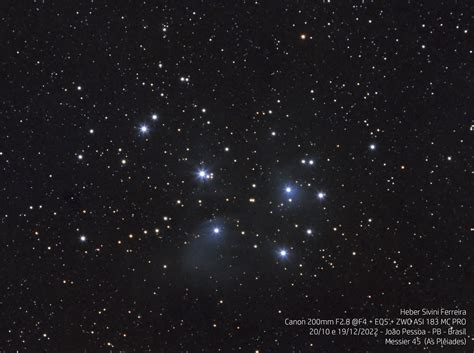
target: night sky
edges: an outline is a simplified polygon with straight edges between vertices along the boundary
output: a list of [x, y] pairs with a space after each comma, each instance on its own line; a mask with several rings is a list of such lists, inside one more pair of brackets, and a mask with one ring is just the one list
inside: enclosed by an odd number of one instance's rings
[[[311, 337], [306, 327], [285, 327], [284, 318], [391, 317], [404, 307], [467, 309], [471, 320], [474, 308], [472, 180], [473, 70], [472, 4], [467, 1], [401, 1], [391, 4], [379, 1], [179, 1], [103, 2], [102, 1], [47, 1], [1, 2], [0, 249], [0, 352], [43, 352], [274, 353], [335, 352], [428, 352], [421, 347], [385, 347], [382, 337]], [[473, 352], [466, 347], [443, 350], [447, 352]]]

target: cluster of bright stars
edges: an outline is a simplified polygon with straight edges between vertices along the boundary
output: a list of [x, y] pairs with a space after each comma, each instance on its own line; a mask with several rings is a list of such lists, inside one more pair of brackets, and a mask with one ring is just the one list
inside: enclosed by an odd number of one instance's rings
[[[290, 255], [290, 251], [286, 248], [282, 247], [283, 248], [278, 249], [276, 253], [280, 259], [286, 259]], [[216, 225], [211, 227], [210, 232], [214, 235], [216, 236], [221, 234], [223, 230], [222, 229], [222, 228]], [[309, 236], [313, 235], [313, 229], [309, 228], [305, 229], [305, 233]], [[254, 244], [256, 245], [253, 245], [253, 248], [258, 248], [258, 245]]]
[[[214, 175], [210, 172], [203, 168], [197, 171], [197, 175], [199, 180], [203, 181], [213, 179]], [[149, 133], [150, 129], [148, 125], [144, 123], [139, 126], [139, 130], [140, 134], [145, 135]], [[289, 251], [284, 248], [278, 250], [278, 255], [280, 259], [286, 259], [289, 255]], [[301, 164], [310, 166], [314, 165], [314, 159], [301, 159]], [[286, 186], [284, 190], [287, 195], [291, 195], [294, 191], [294, 188], [290, 186]], [[221, 234], [221, 228], [216, 226], [212, 228], [212, 233], [216, 235]], [[317, 198], [321, 200], [325, 199], [326, 193], [322, 191], [317, 193]], [[81, 243], [85, 243], [87, 239], [85, 235], [81, 235], [79, 239]], [[156, 121], [158, 120], [158, 114], [151, 114], [151, 120]], [[305, 230], [307, 235], [313, 235], [313, 230], [309, 228]], [[375, 150], [377, 146], [373, 143], [369, 145], [369, 150]], [[79, 154], [77, 159], [82, 160], [83, 159], [83, 155]], [[180, 80], [186, 82], [190, 79], [182, 78]], [[301, 35], [301, 39], [305, 39], [307, 37], [305, 35]], [[83, 88], [79, 85], [76, 89], [80, 90]], [[91, 129], [92, 130], [89, 131], [92, 135], [95, 131]], [[272, 136], [276, 136], [276, 133], [272, 131]], [[202, 112], [205, 113], [206, 109], [202, 109]], [[121, 162], [125, 165], [125, 159]], [[226, 147], [226, 151], [229, 151], [228, 147]], [[290, 197], [289, 199], [290, 203], [292, 200]]]
[[197, 175], [200, 180], [208, 180], [213, 179], [214, 175], [213, 173], [209, 172], [208, 171], [204, 169], [200, 169], [199, 171], [198, 169]]

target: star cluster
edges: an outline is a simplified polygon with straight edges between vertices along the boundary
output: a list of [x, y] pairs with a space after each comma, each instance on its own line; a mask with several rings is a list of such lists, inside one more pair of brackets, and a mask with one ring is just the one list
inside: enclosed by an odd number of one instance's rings
[[[474, 303], [465, 283], [472, 282], [472, 204], [470, 195], [472, 170], [472, 62], [471, 10], [467, 3], [408, 2], [390, 5], [369, 0], [352, 4], [332, 1], [263, 3], [259, 2], [139, 2], [129, 4], [90, 2], [67, 3], [35, 2], [28, 5], [11, 3], [3, 15], [2, 102], [0, 245], [2, 284], [0, 299], [0, 352], [302, 352], [346, 352], [383, 350], [382, 338], [362, 337], [342, 339], [310, 336], [304, 329], [284, 326], [285, 318], [381, 317], [407, 307], [471, 307]], [[394, 347], [394, 352], [405, 352], [407, 347]]]

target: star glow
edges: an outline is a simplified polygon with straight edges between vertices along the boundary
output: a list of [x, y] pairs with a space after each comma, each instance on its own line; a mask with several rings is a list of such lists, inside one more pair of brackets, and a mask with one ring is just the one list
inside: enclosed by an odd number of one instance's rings
[[149, 129], [147, 125], [144, 124], [140, 126], [139, 129], [141, 134], [147, 134], [149, 131]]

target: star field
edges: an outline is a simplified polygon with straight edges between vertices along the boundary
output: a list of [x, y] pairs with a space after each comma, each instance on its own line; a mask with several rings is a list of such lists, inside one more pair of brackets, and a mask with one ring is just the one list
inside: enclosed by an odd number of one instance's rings
[[[473, 71], [472, 9], [468, 2], [340, 2], [324, 1], [133, 2], [127, 3], [81, 1], [72, 3], [37, 1], [26, 4], [7, 1], [2, 8], [2, 73], [0, 163], [0, 256], [2, 285], [0, 292], [0, 352], [224, 352], [407, 352], [406, 347], [384, 347], [381, 337], [313, 337], [301, 328], [284, 326], [285, 317], [381, 317], [407, 307], [444, 307], [474, 310], [472, 193]], [[427, 352], [416, 346], [409, 352]]]

